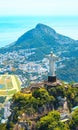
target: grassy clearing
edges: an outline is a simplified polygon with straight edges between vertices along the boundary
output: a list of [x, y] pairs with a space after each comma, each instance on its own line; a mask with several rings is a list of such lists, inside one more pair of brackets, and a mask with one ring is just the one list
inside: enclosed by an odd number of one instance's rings
[[1, 75], [0, 78], [0, 85], [4, 86], [1, 88], [0, 89], [0, 96], [8, 96], [12, 95], [18, 91], [20, 91], [21, 87], [21, 83], [17, 76], [15, 75]]
[[15, 79], [17, 83], [19, 89], [21, 89], [21, 82], [17, 77], [15, 74]]
[[17, 91], [18, 90], [11, 90], [7, 92], [8, 97], [10, 95], [11, 95], [15, 94]]
[[6, 96], [6, 91], [4, 91], [0, 90], [0, 96]]

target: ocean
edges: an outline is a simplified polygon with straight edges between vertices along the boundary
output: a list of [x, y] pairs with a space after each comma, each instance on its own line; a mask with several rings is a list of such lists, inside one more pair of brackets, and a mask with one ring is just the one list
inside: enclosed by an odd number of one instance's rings
[[78, 16], [68, 16], [70, 17], [66, 16], [0, 16], [0, 47], [3, 47], [9, 44], [14, 42], [15, 41], [23, 34], [29, 30], [33, 28], [35, 28], [35, 26], [39, 23], [45, 24], [53, 28], [57, 32], [61, 34], [72, 38], [76, 40], [78, 40]]

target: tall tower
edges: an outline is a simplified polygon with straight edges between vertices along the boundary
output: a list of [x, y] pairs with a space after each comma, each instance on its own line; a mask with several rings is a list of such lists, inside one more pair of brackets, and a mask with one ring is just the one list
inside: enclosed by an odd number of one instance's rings
[[56, 82], [56, 75], [55, 70], [56, 72], [55, 67], [55, 63], [58, 59], [58, 58], [52, 51], [51, 54], [47, 57], [49, 61], [49, 71], [48, 78], [48, 82]]

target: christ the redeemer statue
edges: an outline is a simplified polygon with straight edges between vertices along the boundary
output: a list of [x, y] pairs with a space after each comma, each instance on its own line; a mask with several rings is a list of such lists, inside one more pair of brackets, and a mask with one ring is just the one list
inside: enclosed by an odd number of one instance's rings
[[55, 63], [58, 59], [58, 58], [52, 51], [50, 55], [50, 56], [47, 57], [49, 61], [49, 69], [48, 82], [55, 82], [56, 80], [55, 67]]

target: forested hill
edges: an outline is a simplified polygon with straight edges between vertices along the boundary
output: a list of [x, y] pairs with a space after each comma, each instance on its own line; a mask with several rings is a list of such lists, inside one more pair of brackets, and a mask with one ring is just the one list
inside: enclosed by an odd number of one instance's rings
[[46, 25], [42, 24], [38, 24], [34, 29], [30, 30], [22, 35], [23, 36], [20, 36], [16, 42], [13, 42], [15, 43], [7, 47], [2, 49], [2, 52], [15, 50], [22, 49], [36, 48], [40, 47], [44, 47], [46, 48], [48, 46], [53, 47], [58, 46], [56, 47], [61, 46], [64, 44], [74, 44], [78, 42], [70, 38], [59, 34], [53, 29]]
[[40, 88], [36, 82], [36, 87], [33, 87], [32, 84], [29, 88], [25, 88], [20, 92], [16, 93], [13, 97], [11, 103], [11, 114], [6, 124], [2, 124], [0, 125], [0, 129], [5, 130], [77, 130], [78, 124], [78, 109], [74, 110], [72, 114], [72, 109], [73, 107], [78, 105], [78, 87], [76, 84], [75, 88], [73, 84], [66, 84], [63, 82], [59, 81], [59, 84], [55, 85], [57, 86], [53, 86], [47, 87], [47, 88], [42, 85]]

